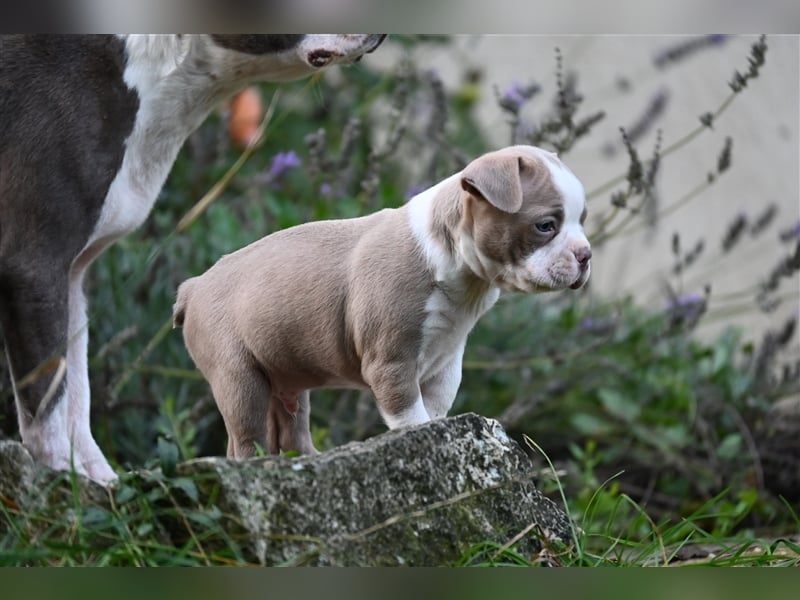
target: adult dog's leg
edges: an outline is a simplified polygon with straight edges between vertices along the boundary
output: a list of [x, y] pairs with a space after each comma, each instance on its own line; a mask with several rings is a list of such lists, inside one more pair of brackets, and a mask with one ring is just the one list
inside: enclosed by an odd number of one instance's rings
[[88, 368], [88, 323], [86, 298], [83, 289], [85, 268], [71, 274], [69, 280], [69, 333], [66, 357], [69, 376], [67, 380], [67, 431], [72, 441], [76, 463], [80, 462], [81, 466], [80, 470], [96, 481], [103, 483], [109, 483], [117, 478], [94, 439], [90, 427], [90, 390]]
[[86, 319], [86, 304], [81, 285], [83, 273], [71, 276], [63, 258], [56, 259], [26, 260], [24, 268], [17, 266], [13, 256], [0, 262], [0, 318], [14, 386], [20, 432], [23, 443], [36, 459], [53, 468], [65, 470], [73, 466], [76, 471], [105, 484], [116, 477], [91, 436], [89, 417], [89, 390], [86, 352], [88, 335]]
[[66, 469], [70, 466], [71, 451], [66, 433], [67, 427], [66, 382], [69, 375], [58, 368], [66, 356], [68, 319], [68, 283], [67, 268], [47, 268], [44, 261], [20, 267], [11, 260], [4, 260], [0, 268], [0, 317], [14, 387], [19, 424], [22, 441], [35, 458], [54, 468]]

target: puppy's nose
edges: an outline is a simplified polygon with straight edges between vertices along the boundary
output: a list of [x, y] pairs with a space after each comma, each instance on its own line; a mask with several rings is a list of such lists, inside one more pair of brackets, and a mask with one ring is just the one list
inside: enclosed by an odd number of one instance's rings
[[590, 247], [583, 247], [576, 251], [575, 255], [578, 262], [581, 267], [584, 268], [588, 265], [590, 258], [591, 260], [592, 254]]

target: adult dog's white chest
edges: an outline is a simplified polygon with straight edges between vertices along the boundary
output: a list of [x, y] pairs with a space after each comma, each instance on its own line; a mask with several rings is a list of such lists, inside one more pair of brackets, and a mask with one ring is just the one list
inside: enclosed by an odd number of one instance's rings
[[138, 95], [139, 103], [132, 131], [126, 140], [121, 167], [108, 189], [98, 221], [92, 235], [75, 263], [86, 264], [115, 240], [139, 227], [148, 216], [165, 181], [178, 152], [188, 136], [203, 120], [213, 107], [213, 95], [209, 95], [204, 102], [189, 98], [189, 94], [203, 98], [202, 90], [209, 88], [209, 74], [185, 69], [185, 60], [189, 43], [175, 36], [139, 36], [126, 39], [128, 59], [124, 72], [126, 86]]

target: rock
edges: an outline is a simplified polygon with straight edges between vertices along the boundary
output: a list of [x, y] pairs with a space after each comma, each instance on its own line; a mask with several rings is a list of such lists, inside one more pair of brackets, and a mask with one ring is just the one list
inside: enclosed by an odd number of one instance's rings
[[281, 564], [299, 559], [306, 565], [440, 565], [454, 562], [473, 545], [487, 541], [503, 544], [528, 529], [515, 550], [530, 558], [541, 549], [540, 535], [567, 543], [571, 539], [570, 524], [565, 514], [537, 491], [531, 479], [533, 468], [527, 456], [505, 433], [499, 423], [470, 413], [408, 429], [392, 431], [363, 442], [350, 443], [316, 457], [255, 459], [241, 464], [218, 458], [197, 459], [179, 466], [179, 473], [192, 476], [206, 495], [218, 486], [218, 503], [223, 512], [239, 515], [242, 526], [255, 542], [252, 549], [261, 564]]
[[[363, 442], [354, 442], [313, 457], [267, 457], [238, 462], [222, 458], [201, 458], [176, 465], [175, 481], [193, 482], [191, 494], [171, 493], [169, 503], [185, 503], [186, 511], [211, 510], [224, 516], [221, 522], [227, 535], [236, 539], [245, 559], [265, 565], [292, 564], [361, 566], [398, 565], [436, 566], [456, 563], [471, 547], [486, 541], [501, 546], [513, 542], [513, 550], [532, 561], [545, 544], [557, 541], [571, 543], [571, 522], [553, 502], [542, 496], [534, 486], [532, 464], [520, 447], [506, 435], [498, 422], [469, 413], [407, 429], [391, 431]], [[0, 445], [0, 493], [5, 501], [20, 504], [31, 501], [44, 478], [58, 476], [33, 462], [19, 443], [5, 442]], [[185, 516], [179, 510], [175, 517], [161, 517], [158, 527], [175, 547], [186, 543]], [[163, 484], [163, 476], [143, 473], [122, 477], [126, 488], [136, 484], [142, 492], [138, 497], [155, 497], [147, 491]], [[81, 478], [78, 484], [94, 506], [102, 505], [103, 489]], [[216, 542], [205, 537], [204, 550], [214, 552]], [[165, 511], [147, 509], [146, 513], [164, 515]], [[69, 492], [69, 480], [61, 482]]]

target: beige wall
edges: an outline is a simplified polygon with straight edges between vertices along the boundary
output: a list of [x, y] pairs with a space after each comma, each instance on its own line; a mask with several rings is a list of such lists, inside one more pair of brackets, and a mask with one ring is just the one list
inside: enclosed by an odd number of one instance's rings
[[[643, 302], [664, 305], [663, 284], [669, 275], [672, 233], [679, 230], [686, 249], [702, 238], [706, 243], [706, 253], [686, 275], [684, 292], [700, 291], [706, 282], [712, 285], [712, 313], [719, 316], [731, 306], [748, 306], [748, 294], [734, 302], [723, 297], [746, 289], [764, 278], [780, 257], [790, 252], [794, 247], [777, 241], [777, 231], [800, 222], [799, 90], [800, 52], [797, 36], [770, 36], [765, 67], [709, 131], [663, 161], [659, 185], [661, 206], [668, 206], [704, 180], [707, 172], [714, 169], [726, 135], [734, 138], [733, 167], [707, 191], [663, 221], [654, 235], [638, 233], [596, 249], [593, 265], [593, 291], [603, 296], [633, 293]], [[698, 126], [700, 114], [716, 109], [731, 92], [727, 84], [735, 70], [745, 71], [750, 48], [757, 36], [737, 36], [661, 71], [652, 66], [655, 53], [685, 38], [671, 36], [457, 36], [454, 48], [420, 45], [411, 51], [418, 66], [436, 68], [451, 91], [460, 85], [466, 67], [479, 67], [483, 69], [478, 115], [496, 145], [508, 144], [508, 128], [496, 104], [493, 85], [503, 89], [515, 80], [540, 82], [545, 89], [522, 114], [535, 118], [548, 108], [554, 89], [554, 47], [561, 48], [565, 69], [576, 71], [585, 100], [579, 116], [603, 109], [608, 115], [565, 159], [590, 191], [627, 168], [627, 157], [622, 151], [610, 158], [601, 151], [606, 142], [619, 140], [618, 126], [630, 126], [643, 111], [648, 100], [662, 88], [670, 93], [666, 109], [660, 121], [665, 147]], [[749, 237], [728, 255], [722, 256], [719, 243], [731, 219], [741, 210], [753, 217], [771, 202], [779, 206], [778, 223], [756, 240]], [[788, 314], [798, 310], [798, 276], [782, 284], [782, 293], [791, 295], [774, 315], [767, 316], [754, 309], [719, 320], [709, 319], [700, 332], [713, 336], [721, 324], [735, 320], [755, 335], [768, 326], [777, 327]], [[590, 224], [610, 207], [608, 193], [590, 201]], [[376, 62], [393, 66], [400, 52], [387, 46], [387, 51], [373, 55]], [[641, 156], [648, 157], [655, 139], [655, 128], [637, 144]], [[620, 76], [630, 80], [631, 90], [623, 93], [615, 83]]]

